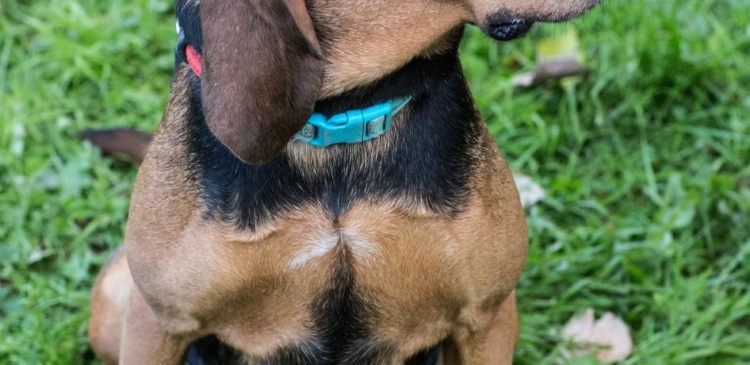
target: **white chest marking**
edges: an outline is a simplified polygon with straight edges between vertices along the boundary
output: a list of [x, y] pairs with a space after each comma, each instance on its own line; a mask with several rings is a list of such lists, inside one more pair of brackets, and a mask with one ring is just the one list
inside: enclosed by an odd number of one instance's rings
[[371, 265], [373, 259], [376, 258], [379, 252], [379, 247], [374, 243], [350, 229], [344, 229], [338, 233], [330, 234], [315, 238], [305, 244], [303, 249], [295, 253], [289, 263], [290, 268], [297, 269], [325, 255], [335, 248], [338, 243], [346, 244], [354, 257], [357, 261], [367, 266]]
[[334, 234], [315, 239], [308, 243], [301, 251], [297, 252], [290, 262], [290, 266], [293, 270], [301, 267], [312, 260], [323, 256], [333, 249], [338, 243], [340, 239], [339, 236]]

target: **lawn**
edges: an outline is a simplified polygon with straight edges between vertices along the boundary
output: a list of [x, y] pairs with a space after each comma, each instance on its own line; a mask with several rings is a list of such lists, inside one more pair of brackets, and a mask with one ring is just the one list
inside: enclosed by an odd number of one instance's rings
[[[625, 364], [750, 364], [750, 249], [750, 4], [747, 0], [607, 0], [600, 8], [570, 25], [542, 25], [520, 42], [496, 44], [470, 28], [462, 50], [462, 60], [477, 101], [489, 127], [514, 170], [530, 176], [547, 190], [547, 197], [527, 211], [531, 234], [529, 260], [518, 290], [523, 335], [516, 354], [518, 364], [560, 363], [562, 342], [555, 332], [573, 315], [591, 306], [599, 315], [607, 310], [625, 319], [634, 337], [634, 351]], [[79, 364], [93, 361], [86, 339], [89, 291], [95, 274], [121, 240], [136, 166], [103, 156], [76, 139], [77, 132], [90, 127], [131, 126], [153, 131], [165, 105], [171, 73], [174, 24], [168, 0], [35, 0], [1, 0], [0, 11], [0, 364]], [[534, 68], [536, 46], [542, 39], [573, 30], [578, 34], [582, 55], [591, 71], [587, 76], [526, 90], [514, 89], [509, 80], [514, 74]], [[589, 365], [591, 358], [573, 362]]]

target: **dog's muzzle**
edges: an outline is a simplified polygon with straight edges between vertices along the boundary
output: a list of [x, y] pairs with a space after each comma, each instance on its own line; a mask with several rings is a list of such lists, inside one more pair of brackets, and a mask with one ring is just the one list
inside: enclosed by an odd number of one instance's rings
[[534, 21], [523, 19], [512, 19], [496, 18], [489, 21], [486, 26], [486, 31], [488, 35], [497, 40], [504, 41], [512, 40], [520, 37], [526, 34], [530, 30], [534, 23]]

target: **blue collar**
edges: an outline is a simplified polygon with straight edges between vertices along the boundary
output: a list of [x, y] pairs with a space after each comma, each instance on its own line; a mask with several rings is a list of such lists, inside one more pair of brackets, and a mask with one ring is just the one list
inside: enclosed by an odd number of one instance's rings
[[295, 139], [303, 141], [318, 147], [324, 147], [341, 143], [358, 143], [379, 137], [388, 131], [391, 127], [391, 118], [407, 105], [412, 97], [404, 97], [366, 108], [350, 110], [328, 117], [319, 113], [314, 113], [309, 119], [301, 131], [296, 134]]

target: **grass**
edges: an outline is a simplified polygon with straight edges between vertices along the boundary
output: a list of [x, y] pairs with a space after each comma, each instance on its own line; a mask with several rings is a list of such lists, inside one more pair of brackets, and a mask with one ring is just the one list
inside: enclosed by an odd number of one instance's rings
[[[522, 338], [516, 353], [518, 364], [560, 363], [561, 340], [552, 333], [572, 315], [588, 307], [616, 313], [630, 325], [636, 346], [627, 364], [738, 364], [750, 362], [750, 210], [750, 6], [745, 0], [610, 0], [585, 18], [568, 25], [543, 25], [522, 41], [511, 44], [496, 44], [470, 29], [461, 56], [478, 103], [496, 140], [514, 169], [531, 176], [549, 192], [547, 198], [527, 211], [531, 232], [529, 260], [519, 288], [519, 304], [522, 314]], [[77, 131], [96, 126], [130, 126], [153, 130], [160, 117], [167, 94], [172, 62], [173, 26], [170, 2], [161, 0], [111, 1], [77, 0], [0, 1], [0, 364], [73, 364], [93, 361], [85, 336], [90, 285], [109, 252], [120, 243], [135, 167], [104, 157], [76, 140]], [[530, 90], [515, 90], [508, 81], [515, 72], [533, 67], [535, 44], [543, 37], [563, 33], [570, 26], [577, 31], [591, 75], [571, 82], [554, 83]]]

